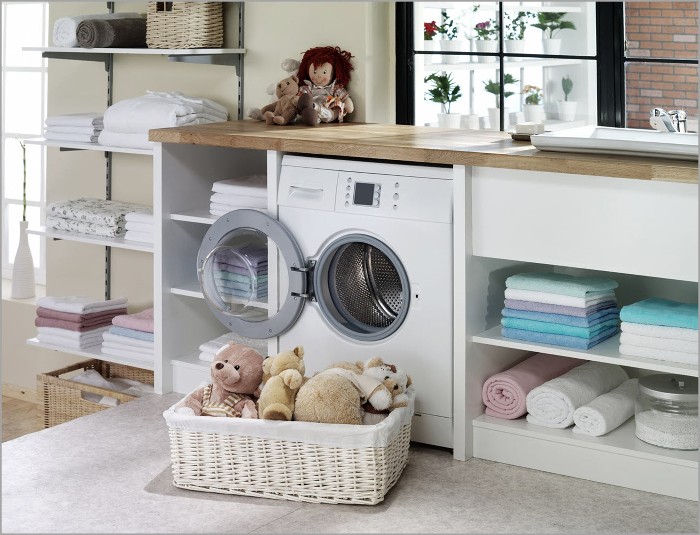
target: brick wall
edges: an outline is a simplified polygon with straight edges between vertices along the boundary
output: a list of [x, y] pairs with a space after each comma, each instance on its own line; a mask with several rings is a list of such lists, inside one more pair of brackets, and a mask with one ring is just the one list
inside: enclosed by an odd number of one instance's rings
[[[628, 57], [645, 58], [698, 59], [698, 8], [696, 2], [624, 2]], [[698, 69], [696, 65], [680, 65], [652, 63], [628, 63], [626, 67], [627, 120], [626, 126], [634, 128], [649, 128], [649, 110], [654, 107], [661, 107], [665, 109], [685, 109], [690, 116], [698, 117]]]

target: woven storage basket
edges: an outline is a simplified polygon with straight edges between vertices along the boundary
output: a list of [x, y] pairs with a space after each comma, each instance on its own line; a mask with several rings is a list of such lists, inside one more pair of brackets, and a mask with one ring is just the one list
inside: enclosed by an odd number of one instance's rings
[[174, 485], [186, 489], [209, 492], [263, 497], [317, 503], [341, 503], [370, 505], [379, 503], [398, 480], [407, 462], [408, 456], [414, 393], [409, 389], [410, 406], [394, 410], [383, 422], [373, 426], [306, 423], [183, 415], [176, 412], [179, 403], [164, 412], [169, 428]]
[[218, 48], [223, 46], [224, 27], [223, 22], [223, 8], [221, 2], [157, 2], [149, 1], [148, 5], [146, 35], [147, 48], [163, 49]]
[[154, 385], [154, 376], [152, 371], [94, 359], [75, 364], [55, 371], [37, 375], [37, 391], [41, 394], [43, 421], [45, 429], [86, 415], [95, 413], [111, 407], [83, 399], [81, 393], [86, 392], [116, 398], [119, 403], [131, 401], [137, 397], [116, 391], [72, 381], [61, 376], [74, 371], [94, 369], [107, 379], [116, 377], [134, 380], [147, 384]]

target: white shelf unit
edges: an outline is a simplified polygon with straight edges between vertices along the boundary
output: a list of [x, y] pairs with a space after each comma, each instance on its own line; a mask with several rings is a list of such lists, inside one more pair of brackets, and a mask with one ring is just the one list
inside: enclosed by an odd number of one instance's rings
[[[213, 215], [210, 213], [208, 208], [193, 208], [177, 213], [170, 214], [170, 219], [177, 221], [182, 221], [210, 225], [217, 221], [220, 216]], [[267, 209], [251, 208], [244, 208], [246, 209], [255, 210], [263, 212], [267, 212]]]
[[114, 363], [127, 365], [143, 369], [154, 370], [154, 364], [145, 362], [141, 360], [124, 358], [102, 353], [101, 349], [101, 345], [97, 345], [82, 349], [76, 349], [58, 345], [40, 342], [36, 337], [27, 340], [27, 344], [33, 346], [55, 351], [71, 354], [82, 357], [98, 359]]
[[42, 138], [31, 138], [24, 141], [28, 144], [43, 145], [43, 146], [60, 148], [66, 150], [89, 150], [105, 152], [120, 153], [147, 155], [152, 156], [153, 152], [152, 149], [146, 149], [119, 147], [101, 145], [97, 143], [91, 143], [75, 142], [55, 140], [49, 140]]
[[[177, 287], [173, 287], [169, 290], [172, 294], [195, 298], [200, 299], [204, 299], [204, 296], [200, 287], [197, 281], [185, 284], [182, 284]], [[249, 306], [259, 309], [268, 309], [268, 303], [263, 301], [250, 301]], [[230, 303], [241, 304], [247, 304], [243, 299], [230, 298]]]
[[154, 253], [154, 247], [153, 243], [126, 240], [122, 237], [105, 237], [52, 229], [43, 226], [35, 229], [27, 229], [27, 233], [37, 235], [56, 240], [61, 240], [72, 241], [94, 245], [109, 247], [119, 248], [150, 253]]

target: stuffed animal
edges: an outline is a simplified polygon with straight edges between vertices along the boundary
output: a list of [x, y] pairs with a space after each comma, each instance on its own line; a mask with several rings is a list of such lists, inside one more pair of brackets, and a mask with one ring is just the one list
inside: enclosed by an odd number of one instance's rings
[[298, 346], [292, 351], [284, 351], [275, 356], [265, 359], [263, 366], [263, 375], [269, 377], [262, 388], [258, 402], [258, 410], [260, 418], [270, 420], [282, 420], [291, 421], [294, 410], [296, 395], [304, 380], [305, 368], [303, 358], [303, 347]]
[[298, 79], [295, 75], [279, 81], [276, 87], [276, 95], [278, 100], [261, 108], [261, 114], [267, 124], [285, 125], [296, 118], [297, 114], [297, 102], [299, 97], [297, 95], [299, 88]]
[[382, 359], [378, 357], [374, 357], [366, 362], [364, 368], [364, 374], [386, 382], [390, 381], [393, 385], [392, 392], [393, 399], [389, 409], [378, 411], [367, 402], [362, 406], [365, 411], [363, 418], [363, 425], [374, 425], [386, 418], [391, 410], [408, 405], [408, 397], [406, 393], [407, 388], [412, 385], [412, 378], [394, 365], [384, 363]]
[[362, 424], [363, 411], [362, 406], [365, 402], [369, 402], [371, 406], [378, 410], [387, 409], [391, 406], [393, 383], [387, 384], [363, 373], [364, 366], [362, 362], [350, 363], [345, 362], [332, 365], [324, 371], [313, 376], [304, 383], [297, 394], [294, 415], [295, 420], [321, 423]]
[[210, 367], [212, 383], [191, 393], [184, 399], [178, 412], [184, 414], [249, 418], [257, 418], [257, 412], [252, 395], [261, 381], [263, 374], [263, 356], [253, 349], [239, 344], [230, 343], [218, 351]]
[[345, 116], [354, 111], [354, 104], [345, 88], [350, 81], [351, 72], [354, 68], [351, 61], [351, 53], [332, 46], [310, 48], [305, 52], [301, 61], [297, 75], [300, 82], [300, 89], [297, 107], [304, 123], [312, 126], [320, 123], [337, 121], [342, 123]]
[[[282, 61], [280, 66], [285, 73], [289, 76], [295, 75], [298, 70], [300, 63], [299, 61], [291, 58], [287, 58]], [[249, 108], [246, 115], [250, 118], [255, 120], [264, 121], [265, 119], [261, 110], [261, 108]], [[277, 100], [276, 94], [277, 83], [270, 83], [266, 89], [266, 93], [270, 96], [269, 103], [275, 103]]]

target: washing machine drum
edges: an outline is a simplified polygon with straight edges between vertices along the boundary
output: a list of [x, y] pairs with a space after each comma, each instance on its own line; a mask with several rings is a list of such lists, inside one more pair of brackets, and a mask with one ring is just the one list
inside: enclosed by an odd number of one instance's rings
[[[385, 339], [399, 329], [406, 317], [410, 303], [410, 291], [407, 274], [399, 258], [388, 245], [372, 236], [361, 234], [346, 235], [327, 245], [316, 260], [307, 262], [296, 241], [283, 225], [263, 213], [250, 210], [238, 210], [220, 218], [206, 234], [198, 255], [198, 275], [203, 294], [210, 308], [221, 322], [233, 331], [252, 338], [266, 338], [278, 335], [291, 328], [298, 318], [307, 300], [316, 301], [323, 316], [331, 327], [348, 338], [359, 341], [376, 341]], [[279, 277], [268, 278], [270, 271], [275, 271]], [[277, 280], [274, 289], [269, 285]]]

